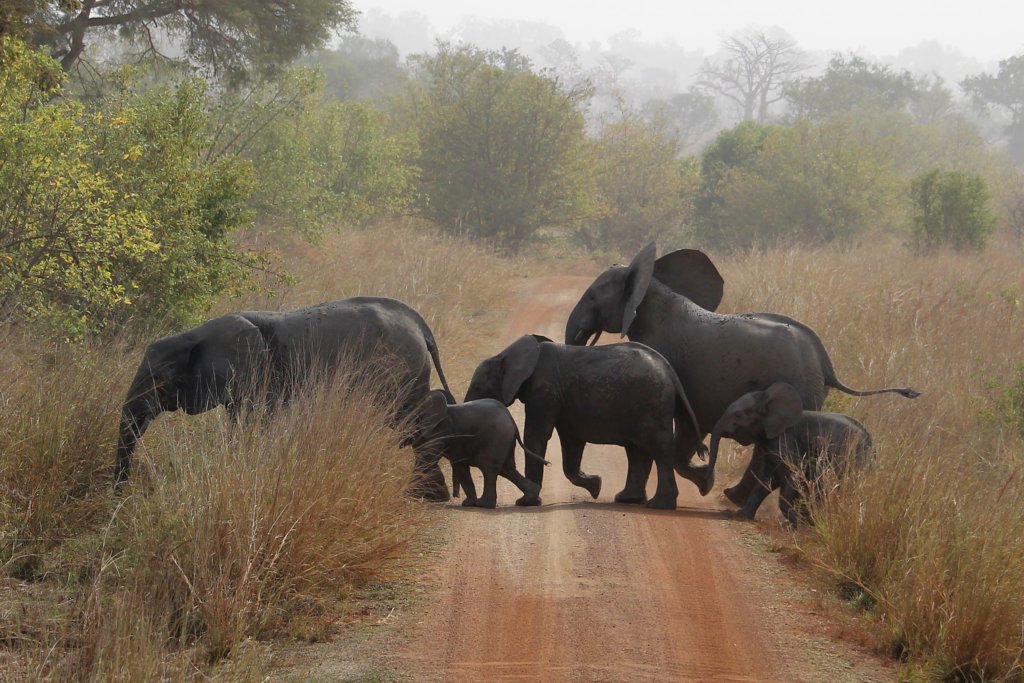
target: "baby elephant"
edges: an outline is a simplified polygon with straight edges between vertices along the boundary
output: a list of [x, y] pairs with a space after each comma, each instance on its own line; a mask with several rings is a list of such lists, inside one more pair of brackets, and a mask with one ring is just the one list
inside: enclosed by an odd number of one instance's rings
[[[586, 474], [579, 468], [586, 443], [621, 445], [625, 448], [629, 466], [625, 488], [614, 497], [620, 503], [646, 503], [649, 508], [675, 509], [678, 491], [673, 472], [676, 448], [675, 434], [684, 431], [679, 425], [688, 420], [696, 430], [696, 418], [675, 372], [659, 353], [644, 345], [630, 342], [604, 346], [567, 346], [538, 335], [524, 335], [497, 355], [482, 361], [474, 373], [465, 399], [498, 398], [506, 406], [518, 399], [525, 404], [525, 442], [527, 450], [544, 457], [551, 434], [556, 430], [561, 444], [564, 474], [572, 483], [585, 489], [596, 499], [601, 491], [601, 477]], [[657, 464], [658, 484], [654, 498], [647, 500], [646, 485], [652, 463]], [[529, 458], [526, 462], [526, 478], [541, 485], [543, 468]], [[703, 468], [689, 468], [687, 473], [698, 486], [705, 480]], [[540, 505], [538, 495], [524, 495], [516, 505]]]
[[[457, 498], [460, 483], [467, 494], [462, 506], [496, 507], [496, 479], [500, 475], [513, 482], [526, 496], [537, 496], [540, 489], [539, 485], [526, 479], [516, 469], [514, 456], [516, 443], [522, 444], [517, 426], [505, 405], [496, 400], [484, 399], [457, 404], [448, 404], [444, 392], [434, 389], [428, 396], [418, 419], [422, 430], [420, 439], [436, 448], [450, 461], [454, 479], [453, 490]], [[469, 470], [470, 466], [478, 467], [484, 475], [484, 495], [478, 500], [474, 483]], [[527, 458], [533, 457], [545, 464], [548, 462], [524, 449]]]
[[757, 444], [764, 455], [751, 462], [751, 469], [758, 482], [738, 514], [751, 519], [771, 490], [780, 489], [779, 507], [789, 523], [795, 525], [799, 519], [795, 503], [802, 497], [805, 482], [813, 486], [830, 467], [840, 476], [847, 465], [864, 466], [873, 460], [872, 438], [863, 424], [849, 415], [803, 410], [801, 397], [795, 388], [784, 382], [777, 382], [766, 389], [745, 394], [731, 404], [713, 428], [710, 447], [709, 470], [714, 471], [721, 437], [731, 438], [743, 445]]

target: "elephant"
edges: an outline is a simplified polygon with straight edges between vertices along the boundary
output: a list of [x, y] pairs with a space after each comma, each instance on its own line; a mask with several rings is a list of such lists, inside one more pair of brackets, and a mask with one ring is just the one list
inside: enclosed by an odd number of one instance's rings
[[[738, 515], [753, 519], [760, 505], [771, 491], [780, 489], [779, 507], [789, 523], [795, 526], [801, 515], [796, 504], [803, 496], [805, 487], [814, 487], [829, 468], [840, 477], [848, 467], [864, 467], [875, 460], [871, 435], [859, 420], [844, 414], [803, 410], [802, 398], [795, 388], [784, 382], [776, 382], [763, 391], [748, 392], [732, 403], [713, 427], [708, 468], [714, 470], [721, 438], [728, 437], [744, 445], [758, 444], [761, 458], [751, 463], [757, 482]], [[817, 489], [808, 493], [821, 494]]]
[[[486, 398], [453, 405], [448, 403], [446, 396], [438, 390], [432, 390], [417, 419], [422, 428], [422, 441], [438, 451], [451, 462], [453, 477], [453, 493], [457, 498], [459, 484], [465, 489], [466, 497], [461, 505], [468, 507], [494, 508], [496, 504], [496, 482], [499, 474], [517, 486], [525, 496], [537, 497], [541, 487], [517, 472], [515, 461], [515, 444], [519, 443], [528, 458], [535, 458], [545, 466], [549, 462], [525, 449], [518, 428], [506, 406], [497, 400]], [[469, 469], [470, 465], [479, 468], [484, 476], [484, 490], [481, 498], [477, 498], [474, 482]]]
[[[839, 381], [824, 344], [812, 328], [787, 316], [773, 313], [715, 314], [722, 297], [724, 281], [709, 257], [699, 250], [681, 249], [656, 258], [656, 247], [653, 242], [641, 250], [628, 265], [613, 265], [598, 276], [581, 296], [568, 317], [565, 333], [566, 344], [583, 345], [606, 331], [643, 343], [660, 352], [674, 369], [686, 390], [695, 391], [693, 407], [700, 427], [694, 430], [684, 423], [684, 433], [677, 440], [675, 468], [685, 478], [703, 477], [700, 492], [705, 495], [714, 487], [714, 470], [690, 464], [693, 452], [732, 402], [749, 391], [762, 390], [777, 381], [786, 381], [799, 392], [804, 409], [817, 410], [823, 405], [829, 387], [857, 397], [891, 392], [915, 399], [920, 393], [909, 386], [856, 391]], [[739, 484], [725, 491], [731, 501], [741, 506], [756, 483], [749, 466]]]
[[[525, 448], [543, 458], [553, 430], [557, 430], [562, 449], [564, 474], [572, 483], [585, 489], [596, 499], [601, 490], [601, 477], [583, 473], [579, 467], [586, 442], [624, 446], [629, 459], [626, 485], [615, 497], [616, 502], [642, 504], [650, 508], [675, 509], [678, 492], [672, 467], [674, 445], [673, 418], [679, 433], [687, 417], [694, 422], [689, 429], [696, 429], [696, 419], [682, 386], [664, 357], [646, 346], [632, 342], [583, 348], [560, 344], [540, 335], [524, 335], [495, 356], [483, 360], [473, 374], [465, 400], [496, 398], [508, 407], [516, 398], [525, 404]], [[544, 467], [536, 460], [526, 459], [526, 478], [541, 486]], [[648, 502], [645, 487], [652, 463], [657, 463], [658, 484], [655, 496]], [[516, 505], [540, 505], [540, 495], [525, 495], [516, 501]]]
[[[262, 405], [271, 411], [276, 404], [289, 402], [302, 382], [333, 370], [342, 363], [354, 363], [368, 371], [383, 373], [378, 380], [391, 383], [398, 392], [394, 417], [396, 426], [415, 413], [429, 392], [431, 360], [447, 395], [454, 401], [441, 366], [437, 345], [429, 326], [417, 312], [400, 301], [379, 297], [355, 297], [285, 312], [245, 311], [223, 315], [188, 330], [160, 338], [149, 344], [128, 391], [121, 412], [115, 469], [115, 488], [120, 488], [129, 478], [133, 451], [152, 420], [164, 411], [183, 410], [191, 416], [224, 405], [235, 418], [249, 405]], [[415, 444], [417, 477], [425, 499], [448, 500], [448, 490], [437, 462]]]

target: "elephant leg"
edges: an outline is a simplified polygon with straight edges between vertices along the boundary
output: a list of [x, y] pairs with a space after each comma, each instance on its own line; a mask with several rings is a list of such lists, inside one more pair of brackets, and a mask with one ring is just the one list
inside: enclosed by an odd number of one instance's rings
[[521, 490], [525, 497], [538, 497], [540, 490], [540, 486], [526, 478], [518, 472], [515, 466], [514, 458], [509, 458], [505, 463], [500, 473], [505, 478], [511, 482]]
[[434, 502], [444, 502], [450, 500], [450, 495], [447, 485], [438, 463], [440, 456], [434, 448], [420, 446], [414, 450], [416, 465], [413, 487], [413, 492], [426, 500]]
[[563, 436], [560, 431], [559, 438], [561, 443], [563, 458], [563, 471], [567, 479], [575, 485], [587, 490], [594, 499], [598, 498], [602, 484], [601, 476], [585, 474], [580, 468], [582, 457], [586, 442], [569, 436]]
[[757, 511], [760, 506], [771, 491], [768, 487], [759, 485], [753, 488], [743, 506], [737, 513], [738, 516], [749, 519], [754, 519]]
[[759, 485], [757, 472], [764, 467], [765, 455], [761, 444], [755, 444], [750, 461], [742, 476], [740, 481], [731, 487], [724, 489], [723, 493], [733, 504], [739, 507], [743, 506], [753, 490]]
[[478, 507], [493, 509], [496, 507], [496, 501], [497, 495], [496, 488], [496, 484], [498, 473], [492, 466], [482, 469], [484, 481], [484, 486], [483, 493], [477, 504]]
[[787, 521], [792, 527], [796, 527], [800, 523], [814, 524], [811, 518], [799, 492], [791, 480], [787, 479], [781, 488], [779, 500], [779, 508]]
[[476, 506], [478, 500], [476, 492], [475, 483], [473, 479], [468, 465], [464, 463], [452, 463], [452, 470], [453, 476], [459, 483], [464, 490], [465, 496], [462, 505], [468, 507]]
[[675, 509], [678, 495], [678, 488], [676, 484], [673, 468], [673, 438], [671, 429], [657, 436], [653, 453], [659, 454], [654, 459], [657, 467], [658, 479], [656, 492], [653, 498], [646, 503], [646, 507], [652, 509]]
[[675, 471], [682, 477], [692, 482], [699, 490], [703, 490], [707, 482], [709, 474], [709, 465], [694, 466], [690, 462], [699, 442], [698, 438], [691, 433], [687, 438], [677, 437], [674, 464]]
[[[545, 456], [548, 442], [553, 431], [554, 425], [547, 422], [545, 418], [536, 410], [531, 411], [531, 405], [527, 405], [526, 418], [523, 441], [526, 449], [541, 458]], [[542, 485], [544, 470], [544, 463], [526, 456], [525, 463], [526, 478], [538, 485], [538, 492]], [[542, 504], [539, 495], [523, 495], [514, 503], [518, 506], [536, 506]]]
[[627, 446], [626, 450], [628, 466], [626, 482], [624, 488], [614, 496], [614, 502], [628, 504], [642, 504], [647, 502], [646, 485], [654, 459], [633, 446]]

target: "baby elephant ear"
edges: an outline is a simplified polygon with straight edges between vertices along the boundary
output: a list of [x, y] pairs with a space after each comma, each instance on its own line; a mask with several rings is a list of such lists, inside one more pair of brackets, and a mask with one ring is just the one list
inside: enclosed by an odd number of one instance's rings
[[500, 354], [503, 372], [501, 386], [501, 400], [507, 406], [513, 402], [521, 386], [534, 372], [539, 356], [541, 343], [532, 335], [524, 335], [508, 347]]
[[767, 437], [772, 439], [777, 437], [784, 431], [798, 422], [803, 415], [803, 406], [802, 399], [798, 391], [788, 383], [778, 382], [769, 387], [765, 392], [765, 405], [764, 430]]
[[424, 402], [420, 413], [421, 419], [421, 423], [425, 429], [432, 429], [438, 425], [442, 420], [446, 419], [448, 408], [447, 398], [444, 392], [440, 390], [431, 390]]
[[709, 311], [716, 310], [722, 299], [724, 288], [724, 281], [714, 264], [706, 254], [701, 251], [692, 249], [681, 249], [662, 256], [655, 261], [653, 277], [678, 294], [685, 296], [694, 303]]

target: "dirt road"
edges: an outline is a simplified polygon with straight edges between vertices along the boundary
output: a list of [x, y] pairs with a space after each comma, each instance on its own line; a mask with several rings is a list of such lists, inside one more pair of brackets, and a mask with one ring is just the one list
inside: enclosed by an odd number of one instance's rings
[[[689, 482], [681, 480], [678, 510], [665, 513], [611, 502], [626, 478], [626, 458], [621, 448], [588, 445], [583, 458], [583, 470], [603, 476], [603, 491], [597, 502], [563, 477], [557, 436], [550, 442], [541, 508], [514, 508], [518, 490], [500, 479], [498, 510], [457, 510], [458, 500], [446, 512], [451, 535], [431, 573], [433, 587], [391, 634], [381, 638], [387, 669], [414, 680], [484, 681], [800, 681], [887, 679], [885, 667], [823, 635], [812, 600], [792, 596], [793, 590], [778, 561], [737, 542], [751, 527], [732, 518], [717, 491], [703, 499]], [[501, 341], [506, 344], [524, 333], [541, 333], [560, 341], [566, 316], [590, 278], [558, 277], [534, 281], [522, 293]], [[522, 425], [522, 407], [517, 403], [512, 410]]]

